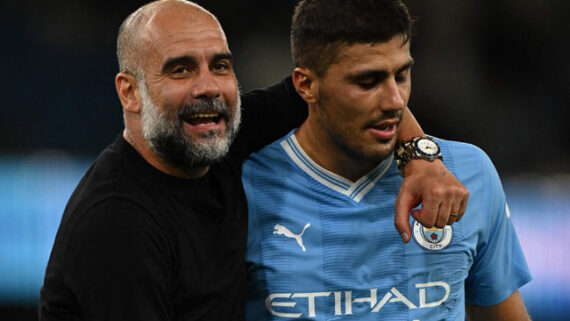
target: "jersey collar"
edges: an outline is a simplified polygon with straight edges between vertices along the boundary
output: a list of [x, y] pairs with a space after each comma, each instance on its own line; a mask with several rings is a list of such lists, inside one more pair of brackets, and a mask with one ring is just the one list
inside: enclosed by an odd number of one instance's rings
[[303, 171], [321, 184], [350, 198], [357, 203], [366, 195], [390, 167], [394, 159], [393, 155], [384, 160], [368, 173], [355, 182], [353, 182], [322, 167], [312, 160], [303, 150], [297, 140], [294, 133], [292, 134], [280, 143], [283, 149], [295, 164]]

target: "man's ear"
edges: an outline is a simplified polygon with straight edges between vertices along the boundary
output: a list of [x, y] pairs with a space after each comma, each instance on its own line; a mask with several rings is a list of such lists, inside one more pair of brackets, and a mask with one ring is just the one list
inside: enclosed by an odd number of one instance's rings
[[116, 75], [115, 82], [117, 92], [120, 100], [123, 107], [126, 112], [135, 113], [139, 113], [141, 109], [140, 97], [138, 93], [138, 83], [135, 77], [131, 75], [126, 73], [121, 72]]
[[298, 67], [294, 69], [292, 78], [295, 87], [300, 96], [310, 105], [318, 103], [318, 80], [315, 74], [310, 70], [306, 68], [302, 67]]

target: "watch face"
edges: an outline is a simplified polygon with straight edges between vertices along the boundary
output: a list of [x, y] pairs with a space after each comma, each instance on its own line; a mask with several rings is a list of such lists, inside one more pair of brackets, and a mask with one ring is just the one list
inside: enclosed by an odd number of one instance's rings
[[416, 143], [417, 150], [421, 153], [427, 156], [434, 156], [439, 154], [439, 146], [433, 141], [429, 139], [423, 138], [417, 140]]

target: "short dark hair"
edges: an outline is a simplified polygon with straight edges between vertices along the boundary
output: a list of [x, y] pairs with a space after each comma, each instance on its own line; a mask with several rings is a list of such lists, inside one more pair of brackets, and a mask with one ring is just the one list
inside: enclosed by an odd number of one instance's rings
[[292, 19], [291, 32], [291, 46], [293, 62], [296, 67], [305, 67], [311, 69], [320, 77], [325, 75], [329, 65], [335, 61], [340, 45], [349, 45], [357, 43], [372, 43], [388, 41], [397, 35], [403, 35], [404, 39], [403, 45], [409, 41], [412, 35], [413, 22], [404, 3], [399, 0], [302, 0], [297, 5]]

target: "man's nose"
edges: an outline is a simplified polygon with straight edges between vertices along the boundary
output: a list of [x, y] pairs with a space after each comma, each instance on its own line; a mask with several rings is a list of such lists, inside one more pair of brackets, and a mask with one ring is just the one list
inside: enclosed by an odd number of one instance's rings
[[220, 89], [216, 80], [215, 75], [212, 74], [210, 70], [206, 69], [207, 70], [201, 70], [196, 78], [195, 78], [191, 93], [194, 99], [213, 99], [219, 97], [220, 93]]
[[383, 97], [380, 106], [381, 109], [386, 111], [391, 110], [403, 110], [405, 106], [404, 92], [402, 92], [395, 79], [390, 79], [392, 80], [387, 81], [385, 85]]

